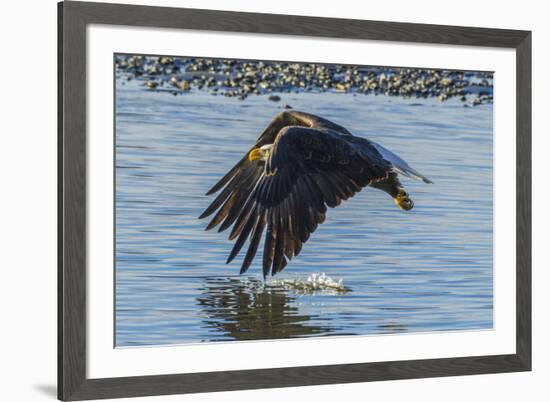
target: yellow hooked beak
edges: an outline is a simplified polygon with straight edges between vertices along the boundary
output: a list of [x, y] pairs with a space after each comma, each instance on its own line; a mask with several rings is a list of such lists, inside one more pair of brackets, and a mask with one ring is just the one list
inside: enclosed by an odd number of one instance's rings
[[259, 148], [255, 148], [249, 152], [249, 159], [250, 161], [254, 161], [258, 159], [262, 159], [263, 157], [263, 151]]

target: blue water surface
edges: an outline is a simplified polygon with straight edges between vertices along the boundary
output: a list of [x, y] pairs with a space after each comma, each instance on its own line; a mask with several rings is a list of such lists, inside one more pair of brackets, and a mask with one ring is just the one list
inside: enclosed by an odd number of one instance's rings
[[[136, 81], [128, 82], [118, 79], [116, 86], [116, 283], [115, 346], [132, 346], [335, 335], [359, 335], [448, 330], [489, 329], [493, 326], [492, 207], [492, 127], [493, 104], [465, 108], [459, 100], [416, 99], [341, 93], [282, 93], [280, 102], [269, 101], [267, 96], [250, 96], [243, 101], [195, 90], [176, 96], [164, 91], [149, 91]], [[261, 251], [247, 275], [239, 276], [240, 258], [228, 266], [224, 263], [232, 246], [225, 233], [203, 231], [207, 221], [196, 219], [213, 199], [204, 193], [241, 158], [274, 115], [285, 105], [332, 119], [357, 135], [373, 139], [396, 153], [435, 182], [430, 185], [404, 178], [403, 183], [416, 204], [411, 212], [400, 211], [387, 194], [368, 188], [326, 214], [327, 218], [279, 277], [304, 279], [313, 273], [324, 273], [335, 279], [343, 278], [348, 293], [315, 292], [303, 294], [280, 286], [262, 286], [260, 272]]]

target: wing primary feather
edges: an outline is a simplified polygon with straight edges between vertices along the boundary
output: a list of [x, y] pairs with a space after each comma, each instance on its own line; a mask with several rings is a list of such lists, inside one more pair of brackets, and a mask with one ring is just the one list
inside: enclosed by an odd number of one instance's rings
[[363, 187], [362, 185], [358, 183], [358, 181], [354, 178], [352, 174], [348, 174], [347, 172], [344, 172], [343, 175], [347, 180], [350, 187], [351, 187], [352, 191], [354, 194], [361, 191]]
[[284, 258], [284, 237], [285, 235], [282, 229], [281, 219], [280, 212], [280, 206], [277, 206], [275, 210], [274, 217], [274, 224], [277, 228], [276, 233], [276, 237], [274, 251], [273, 264], [272, 266], [271, 275], [275, 275], [280, 269], [282, 265], [282, 261]]
[[300, 239], [296, 237], [295, 240], [294, 251], [294, 255], [297, 256], [300, 254], [303, 244]]
[[276, 229], [273, 224], [272, 217], [272, 210], [269, 210], [268, 217], [267, 216], [268, 227], [266, 233], [266, 237], [264, 245], [263, 262], [263, 275], [264, 279], [269, 274], [273, 260], [274, 244], [276, 237]]
[[327, 181], [330, 183], [335, 194], [338, 198], [338, 205], [340, 204], [341, 200], [346, 200], [347, 198], [346, 193], [341, 183], [337, 178], [335, 173], [331, 172], [325, 176]]
[[298, 203], [297, 213], [298, 221], [299, 236], [301, 243], [305, 243], [308, 237], [308, 231], [309, 211], [307, 207], [307, 194], [304, 194], [304, 190], [302, 189], [303, 185], [300, 181], [300, 192], [305, 200], [302, 202]]
[[242, 231], [239, 236], [227, 260], [227, 264], [231, 262], [236, 256], [240, 251], [245, 242], [254, 226], [257, 220], [255, 215], [256, 207], [251, 212], [250, 216], [244, 226]]
[[228, 198], [231, 194], [232, 188], [228, 185], [215, 199], [199, 217], [199, 219], [202, 219], [210, 215], [222, 205]]
[[263, 188], [264, 194], [261, 199], [265, 200], [269, 205], [275, 205], [275, 201], [280, 193], [278, 188], [280, 184], [281, 178], [281, 171], [277, 175], [271, 176], [270, 181], [266, 180], [266, 184]]
[[353, 191], [350, 187], [343, 176], [342, 173], [335, 171], [332, 176], [335, 182], [337, 182], [341, 191], [343, 195], [342, 199], [346, 200], [351, 196], [353, 195]]
[[214, 217], [207, 226], [205, 230], [209, 230], [213, 228], [219, 224], [227, 215], [230, 209], [234, 204], [239, 195], [239, 194], [235, 192], [227, 199], [223, 206], [222, 206]]
[[342, 198], [342, 193], [339, 187], [334, 181], [331, 173], [330, 173], [323, 176], [323, 181], [324, 179], [325, 186], [332, 196], [334, 200], [334, 204], [333, 208], [339, 206], [341, 203], [343, 196]]
[[285, 268], [288, 263], [287, 259], [283, 256], [282, 260], [281, 261], [280, 268], [279, 266], [278, 272], [280, 272]]
[[[259, 176], [257, 172], [255, 175], [254, 171], [246, 173], [244, 181], [240, 186], [245, 188], [245, 190], [240, 190], [233, 192], [209, 224], [205, 230], [209, 230], [218, 225], [223, 219], [229, 220], [231, 224], [237, 216], [237, 212], [240, 211], [242, 203], [249, 195], [246, 190], [253, 180], [254, 176]], [[230, 225], [225, 225], [225, 221], [224, 224], [220, 227], [219, 232], [224, 230]], [[240, 181], [237, 176], [234, 181]], [[233, 217], [229, 214], [235, 215]]]
[[[301, 199], [295, 203], [295, 208], [294, 213], [295, 211], [296, 231], [296, 236], [301, 242], [305, 235], [304, 232], [305, 223], [304, 218], [304, 211], [305, 195], [302, 193], [300, 184], [302, 183], [298, 180], [296, 184], [296, 196]], [[299, 247], [294, 247], [297, 248]]]
[[309, 237], [310, 233], [315, 230], [316, 224], [312, 209], [314, 208], [310, 205], [314, 204], [313, 195], [310, 193], [304, 178], [301, 176], [297, 183], [299, 187], [300, 194], [302, 194], [304, 198], [304, 202], [302, 204], [302, 221], [304, 226], [302, 229], [302, 234], [301, 239], [304, 244]]
[[290, 204], [291, 198], [287, 197], [284, 201], [282, 207], [281, 213], [282, 223], [282, 230], [284, 234], [284, 253], [286, 257], [290, 260], [292, 259], [293, 255], [294, 242], [292, 228], [292, 216], [290, 212]]
[[248, 152], [236, 165], [217, 182], [206, 194], [206, 195], [210, 195], [218, 191], [234, 177], [241, 168], [243, 164], [247, 162]]
[[227, 214], [226, 218], [219, 228], [219, 233], [225, 230], [233, 224], [239, 215], [239, 213], [242, 209], [243, 204], [250, 195], [248, 190], [252, 184], [256, 181], [261, 174], [260, 170], [256, 172], [248, 177], [247, 182], [243, 184], [242, 188], [239, 190], [239, 194], [236, 200], [233, 202], [231, 207]]
[[252, 209], [256, 206], [256, 201], [251, 196], [241, 210], [241, 212], [236, 221], [231, 231], [229, 236], [229, 240], [235, 239], [241, 232], [243, 227], [247, 220], [250, 215]]
[[257, 252], [258, 247], [262, 237], [266, 222], [266, 216], [265, 212], [262, 207], [259, 207], [258, 217], [258, 221], [255, 227], [254, 232], [240, 270], [240, 274], [245, 273], [249, 268]]
[[326, 206], [324, 202], [324, 198], [319, 188], [316, 184], [312, 177], [308, 176], [304, 176], [304, 181], [312, 197], [313, 204], [318, 212], [322, 214], [326, 213]]
[[242, 209], [240, 214], [237, 218], [229, 237], [230, 240], [232, 240], [239, 235], [245, 222], [249, 215], [251, 209], [255, 207], [259, 192], [262, 185], [264, 181], [262, 177], [257, 181]]
[[306, 186], [310, 194], [310, 198], [312, 202], [309, 207], [310, 223], [309, 229], [312, 234], [315, 231], [319, 224], [323, 222], [326, 210], [326, 206], [323, 200], [322, 195], [320, 191], [310, 176], [304, 176], [303, 179]]
[[337, 206], [337, 198], [333, 193], [333, 192], [328, 186], [326, 182], [321, 175], [315, 175], [314, 179], [316, 184], [323, 196], [323, 198], [326, 203], [329, 207], [333, 208]]
[[296, 202], [294, 193], [291, 193], [289, 199], [290, 206], [289, 207], [293, 214], [290, 218], [291, 218], [292, 231], [293, 237], [293, 253], [296, 257], [299, 253], [301, 248], [301, 244], [299, 232], [299, 227], [298, 222], [299, 220], [297, 210]]

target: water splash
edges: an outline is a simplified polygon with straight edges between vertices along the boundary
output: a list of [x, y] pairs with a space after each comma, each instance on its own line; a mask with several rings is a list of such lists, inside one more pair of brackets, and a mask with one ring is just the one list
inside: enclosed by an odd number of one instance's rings
[[272, 279], [266, 282], [266, 287], [281, 287], [288, 291], [292, 291], [298, 294], [315, 294], [338, 295], [347, 293], [352, 290], [345, 286], [341, 277], [337, 281], [324, 273], [313, 273], [306, 278], [308, 279], [298, 278], [276, 279]]

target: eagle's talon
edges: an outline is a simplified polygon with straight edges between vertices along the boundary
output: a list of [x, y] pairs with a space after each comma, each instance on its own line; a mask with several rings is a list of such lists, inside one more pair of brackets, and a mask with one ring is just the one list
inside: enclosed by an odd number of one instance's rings
[[414, 205], [414, 202], [410, 199], [409, 195], [404, 189], [400, 189], [398, 194], [394, 199], [395, 202], [398, 207], [403, 210], [407, 211], [412, 209]]

